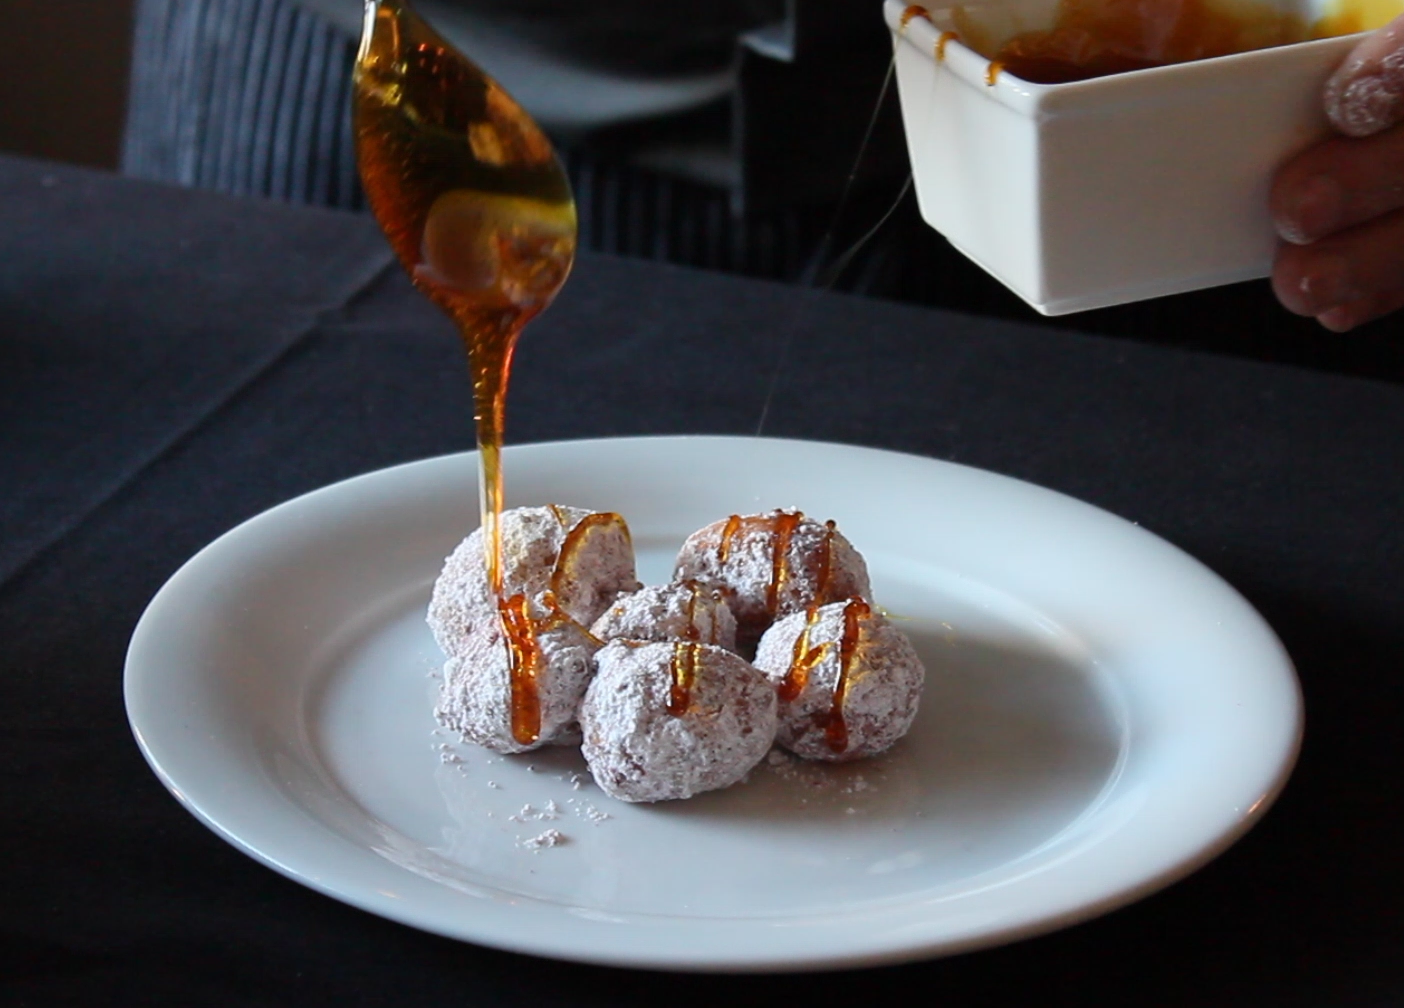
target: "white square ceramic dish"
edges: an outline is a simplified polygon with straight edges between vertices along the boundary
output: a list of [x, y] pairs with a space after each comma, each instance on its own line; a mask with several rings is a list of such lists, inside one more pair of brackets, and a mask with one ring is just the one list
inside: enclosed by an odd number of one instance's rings
[[[1360, 36], [1346, 35], [1066, 84], [1036, 85], [1002, 72], [987, 84], [988, 60], [954, 39], [937, 51], [943, 32], [953, 31], [952, 4], [927, 6], [929, 17], [903, 18], [905, 3], [886, 0], [885, 16], [893, 32], [901, 106], [920, 208], [924, 219], [960, 250], [1045, 315], [1056, 315], [1266, 276], [1270, 271], [1276, 240], [1266, 207], [1271, 174], [1288, 156], [1330, 133], [1321, 98], [1323, 84]], [[963, 9], [998, 38], [1051, 25], [1058, 0], [978, 0]], [[1274, 4], [1315, 21], [1327, 0], [1274, 0]]]

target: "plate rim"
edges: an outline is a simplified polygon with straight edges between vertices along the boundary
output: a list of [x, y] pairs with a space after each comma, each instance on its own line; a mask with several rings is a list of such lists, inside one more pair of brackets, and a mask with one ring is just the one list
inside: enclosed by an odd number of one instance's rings
[[[354, 475], [294, 496], [241, 521], [209, 542], [175, 570], [148, 603], [133, 632], [124, 664], [123, 693], [129, 724], [141, 753], [160, 781], [189, 813], [232, 846], [285, 877], [356, 908], [435, 934], [505, 950], [591, 964], [652, 970], [741, 973], [833, 970], [889, 964], [952, 955], [1022, 940], [1074, 925], [1135, 902], [1190, 875], [1232, 846], [1259, 822], [1286, 787], [1301, 750], [1305, 719], [1301, 686], [1293, 662], [1270, 625], [1233, 586], [1197, 558], [1162, 537], [1099, 506], [1028, 480], [961, 463], [895, 450], [813, 439], [755, 437], [743, 435], [653, 435], [649, 436], [570, 439], [510, 445], [506, 461], [531, 452], [576, 451], [602, 445], [616, 450], [632, 443], [697, 446], [742, 442], [779, 448], [791, 444], [869, 454], [940, 468], [950, 467], [1051, 495], [1126, 527], [1173, 551], [1236, 597], [1276, 648], [1277, 670], [1291, 693], [1289, 738], [1267, 786], [1236, 822], [1188, 848], [1177, 860], [1131, 884], [1054, 913], [983, 929], [962, 937], [920, 941], [844, 954], [765, 956], [632, 955], [626, 947], [612, 950], [563, 948], [560, 941], [506, 938], [480, 928], [436, 926], [403, 902], [380, 899], [311, 874], [246, 840], [186, 793], [174, 771], [163, 762], [141, 722], [139, 691], [144, 657], [163, 608], [188, 570], [205, 563], [234, 536], [246, 535], [249, 527], [276, 520], [319, 496], [346, 493], [350, 486], [373, 479], [392, 481], [409, 470], [476, 464], [476, 451], [436, 455]], [[406, 870], [385, 860], [385, 865], [408, 874]]]

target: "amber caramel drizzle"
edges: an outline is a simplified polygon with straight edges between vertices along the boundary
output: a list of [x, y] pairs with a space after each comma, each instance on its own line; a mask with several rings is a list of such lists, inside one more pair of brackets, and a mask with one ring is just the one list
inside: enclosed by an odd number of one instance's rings
[[573, 562], [590, 531], [598, 527], [611, 524], [625, 525], [622, 516], [613, 512], [596, 512], [586, 516], [567, 532], [560, 548], [550, 582], [552, 591], [558, 596], [563, 595], [564, 580], [570, 575]]
[[992, 87], [996, 82], [999, 74], [1004, 68], [1005, 64], [997, 60], [992, 60], [987, 66], [985, 73], [985, 84]]
[[871, 616], [871, 607], [861, 599], [855, 598], [849, 600], [843, 611], [844, 625], [843, 633], [840, 643], [840, 667], [830, 711], [825, 728], [826, 742], [832, 752], [841, 753], [848, 748], [848, 733], [843, 708], [851, 678], [850, 674], [853, 660], [861, 634], [861, 620]]
[[920, 5], [909, 5], [904, 10], [900, 16], [899, 23], [899, 30], [905, 30], [909, 23], [915, 18], [920, 17], [930, 21], [930, 15], [926, 8]]
[[817, 621], [819, 606], [815, 605], [808, 608], [805, 627], [795, 642], [790, 666], [778, 689], [779, 699], [783, 702], [791, 702], [801, 694], [808, 681], [809, 674], [829, 650], [829, 644], [812, 645], [811, 632]]
[[680, 716], [686, 713], [692, 702], [692, 690], [695, 684], [697, 667], [701, 645], [695, 641], [675, 641], [671, 663], [671, 681], [669, 701], [666, 709], [670, 715]]
[[937, 62], [944, 61], [947, 44], [951, 41], [959, 41], [959, 34], [953, 31], [942, 31], [935, 42], [934, 51], [934, 55]]
[[440, 37], [401, 0], [368, 0], [365, 27], [353, 77], [353, 107], [358, 167], [370, 207], [414, 284], [454, 320], [469, 354], [480, 462], [480, 489], [487, 581], [496, 600], [509, 653], [513, 736], [524, 745], [539, 739], [541, 710], [535, 689], [540, 653], [524, 595], [504, 599], [500, 520], [503, 505], [502, 446], [508, 381], [517, 340], [524, 325], [550, 303], [572, 266], [576, 242], [576, 217], [569, 183], [544, 133], [504, 90]]
[[795, 529], [803, 518], [803, 514], [797, 511], [793, 513], [781, 512], [775, 517], [771, 543], [772, 555], [772, 575], [766, 592], [766, 608], [768, 613], [774, 616], [778, 606], [779, 593], [788, 581], [790, 576], [788, 558], [790, 543]]
[[552, 502], [548, 506], [556, 518], [562, 529], [569, 530], [570, 526], [569, 516], [565, 508]]
[[541, 711], [537, 678], [541, 656], [536, 636], [536, 629], [530, 616], [525, 595], [517, 594], [506, 600], [499, 600], [498, 607], [509, 652], [509, 680], [512, 736], [519, 744], [529, 745], [539, 740], [541, 728]]
[[742, 521], [741, 516], [737, 514], [732, 514], [728, 518], [721, 534], [718, 549], [718, 560], [720, 564], [724, 564], [728, 561], [734, 537], [739, 529]]

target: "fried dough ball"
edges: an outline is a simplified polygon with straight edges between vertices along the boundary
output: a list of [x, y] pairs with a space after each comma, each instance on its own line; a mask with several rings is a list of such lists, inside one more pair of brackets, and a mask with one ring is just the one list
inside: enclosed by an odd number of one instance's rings
[[776, 699], [774, 687], [761, 672], [733, 653], [716, 646], [687, 642], [645, 642], [614, 640], [597, 653], [597, 671], [579, 711], [583, 753], [598, 785], [609, 795], [632, 803], [686, 798], [704, 791], [724, 788], [742, 779], [769, 751], [776, 731]]
[[694, 580], [659, 586], [649, 586], [631, 594], [621, 595], [591, 627], [591, 634], [602, 642], [614, 639], [629, 639], [643, 641], [693, 641], [716, 645], [731, 651], [736, 650], [736, 624], [721, 590], [714, 586], [704, 586]]
[[845, 761], [873, 755], [886, 750], [908, 731], [916, 715], [926, 672], [909, 639], [860, 598], [826, 605], [810, 613], [796, 613], [777, 622], [761, 639], [755, 663], [774, 683], [779, 695], [778, 743], [795, 754], [812, 760]]
[[[593, 656], [600, 646], [578, 623], [561, 615], [533, 621], [530, 638], [536, 652], [532, 682], [518, 685], [518, 695], [515, 699], [512, 678], [512, 652], [502, 620], [484, 622], [459, 642], [459, 651], [445, 663], [436, 715], [442, 725], [471, 741], [500, 753], [522, 753], [550, 743], [573, 743], [577, 711], [594, 671]], [[526, 703], [519, 695], [526, 690]]]
[[[506, 510], [501, 517], [504, 600], [523, 594], [531, 605], [532, 615], [539, 619], [558, 610], [588, 628], [621, 592], [639, 588], [631, 538], [625, 521], [617, 514], [553, 505]], [[433, 590], [427, 620], [441, 649], [450, 657], [462, 654], [472, 633], [486, 624], [498, 625], [497, 602], [487, 583], [482, 528], [469, 535], [448, 557]]]
[[774, 621], [812, 606], [854, 596], [869, 597], [871, 592], [865, 561], [832, 522], [820, 523], [795, 510], [778, 509], [769, 513], [729, 517], [698, 530], [685, 541], [675, 565], [675, 580], [694, 580], [721, 586], [738, 626], [738, 637], [745, 654]]

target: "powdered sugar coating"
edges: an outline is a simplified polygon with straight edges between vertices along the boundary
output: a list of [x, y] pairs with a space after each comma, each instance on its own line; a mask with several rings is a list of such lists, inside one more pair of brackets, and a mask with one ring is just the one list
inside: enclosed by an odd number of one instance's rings
[[[502, 513], [503, 598], [524, 594], [529, 601], [532, 617], [543, 618], [553, 610], [542, 598], [555, 582], [555, 602], [561, 611], [587, 628], [621, 592], [638, 589], [632, 543], [623, 518], [589, 526], [568, 557], [562, 558], [561, 551], [569, 533], [594, 511], [575, 507], [551, 506], [513, 508]], [[481, 625], [498, 623], [496, 601], [487, 583], [482, 528], [469, 535], [448, 557], [433, 590], [427, 620], [441, 649], [450, 657], [462, 654], [470, 635]]]
[[849, 666], [842, 716], [847, 732], [847, 746], [839, 753], [830, 748], [826, 733], [841, 668], [841, 645], [844, 634], [846, 602], [837, 602], [818, 609], [811, 624], [806, 613], [796, 613], [778, 622], [762, 637], [754, 664], [779, 688], [794, 663], [796, 642], [808, 624], [810, 653], [822, 648], [822, 655], [809, 671], [798, 695], [791, 701], [780, 700], [777, 740], [793, 753], [811, 760], [845, 761], [873, 755], [888, 749], [909, 730], [917, 711], [926, 672], [909, 639], [876, 610], [858, 617], [858, 635]]
[[[774, 620], [805, 610], [814, 604], [855, 596], [870, 597], [871, 590], [865, 561], [839, 531], [803, 515], [791, 532], [781, 565], [776, 564], [777, 531], [784, 515], [800, 515], [796, 509], [778, 509], [771, 512], [740, 517], [728, 537], [728, 518], [711, 524], [690, 535], [676, 558], [675, 580], [692, 579], [721, 586], [738, 625], [738, 635], [743, 645], [753, 644]], [[770, 606], [771, 584], [775, 583], [773, 612]]]
[[696, 651], [695, 675], [689, 707], [679, 716], [668, 713], [676, 644], [612, 641], [596, 654], [598, 671], [578, 712], [583, 736], [582, 751], [597, 783], [610, 796], [632, 803], [686, 798], [701, 792], [727, 787], [743, 778], [768, 752], [777, 731], [775, 689], [761, 672], [732, 652], [710, 645], [687, 645]]
[[1327, 114], [1334, 126], [1348, 137], [1364, 137], [1378, 133], [1404, 120], [1404, 20], [1397, 20], [1363, 39], [1330, 78], [1325, 88], [1324, 103]]
[[617, 639], [648, 641], [670, 641], [691, 640], [719, 646], [732, 651], [736, 650], [736, 622], [719, 588], [688, 581], [659, 586], [647, 586], [636, 592], [620, 596], [592, 625], [590, 633], [602, 642]]
[[447, 728], [462, 735], [465, 740], [501, 753], [525, 752], [549, 743], [566, 744], [574, 741], [575, 716], [593, 672], [593, 656], [599, 645], [583, 628], [571, 620], [558, 618], [537, 625], [534, 636], [540, 651], [535, 688], [540, 707], [540, 733], [536, 742], [523, 744], [513, 736], [509, 649], [501, 625], [493, 621], [484, 622], [461, 641], [459, 651], [445, 663], [436, 717]]

